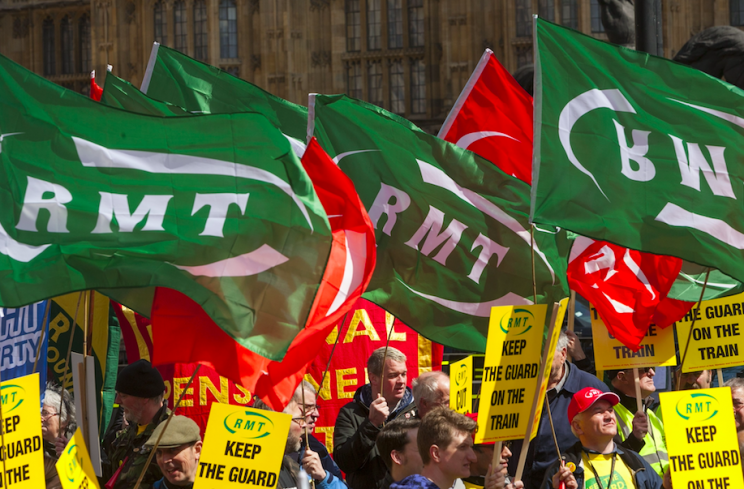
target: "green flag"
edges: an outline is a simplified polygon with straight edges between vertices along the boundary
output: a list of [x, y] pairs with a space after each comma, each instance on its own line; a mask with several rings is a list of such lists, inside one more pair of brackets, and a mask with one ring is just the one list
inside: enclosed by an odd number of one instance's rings
[[307, 176], [285, 137], [264, 117], [256, 113], [165, 118], [145, 116], [107, 107], [52, 83], [0, 56], [0, 160], [3, 176], [0, 191], [0, 305], [13, 307], [73, 291], [89, 289], [163, 286], [178, 290], [195, 300], [219, 326], [248, 349], [272, 359], [280, 359], [295, 335], [303, 328], [330, 253], [331, 235], [328, 220]]
[[155, 99], [181, 107], [192, 113], [210, 114], [223, 114], [239, 112], [257, 112], [264, 115], [287, 136], [304, 144], [305, 139], [308, 109], [273, 95], [254, 85], [217, 68], [193, 59], [173, 49], [155, 43], [150, 58], [142, 86], [142, 92]]
[[164, 102], [158, 101], [148, 97], [126, 80], [119, 78], [111, 72], [107, 72], [102, 94], [100, 102], [111, 107], [116, 107], [135, 113], [158, 116], [183, 116], [192, 114], [179, 106]]
[[536, 25], [537, 54], [535, 104], [535, 162], [532, 192], [532, 218], [535, 222], [559, 226], [589, 237], [656, 254], [674, 255], [697, 264], [713, 267], [740, 281], [744, 280], [744, 215], [742, 211], [744, 167], [740, 163], [744, 157], [744, 92], [692, 68], [632, 50], [614, 46], [538, 19]]
[[[424, 132], [409, 122], [376, 106], [342, 96], [310, 95], [311, 131], [344, 172], [352, 179], [376, 229], [378, 259], [375, 273], [364, 297], [385, 308], [426, 337], [445, 345], [484, 352], [491, 306], [531, 303], [533, 292], [530, 261], [529, 185], [500, 171], [496, 166], [472, 153]], [[546, 226], [535, 232], [536, 287], [538, 303], [553, 302], [567, 296], [566, 271], [567, 242], [565, 234]]]

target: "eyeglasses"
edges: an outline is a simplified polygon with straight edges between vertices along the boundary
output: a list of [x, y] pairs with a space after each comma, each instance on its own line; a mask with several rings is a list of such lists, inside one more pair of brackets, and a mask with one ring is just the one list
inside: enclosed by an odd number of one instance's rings
[[42, 420], [46, 420], [54, 416], [56, 416], [60, 413], [51, 412], [43, 410], [41, 412], [41, 418]]

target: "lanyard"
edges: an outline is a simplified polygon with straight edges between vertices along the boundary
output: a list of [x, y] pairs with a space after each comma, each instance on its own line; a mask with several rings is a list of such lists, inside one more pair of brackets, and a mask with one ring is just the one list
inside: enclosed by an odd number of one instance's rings
[[[587, 461], [590, 468], [594, 474], [597, 485], [600, 489], [604, 489], [601, 482], [600, 477], [594, 466], [589, 458], [589, 454], [587, 452]], [[610, 471], [609, 479], [608, 480], [607, 489], [612, 489], [611, 484], [614, 474], [614, 470], [616, 458], [616, 451], [612, 456], [611, 466]]]

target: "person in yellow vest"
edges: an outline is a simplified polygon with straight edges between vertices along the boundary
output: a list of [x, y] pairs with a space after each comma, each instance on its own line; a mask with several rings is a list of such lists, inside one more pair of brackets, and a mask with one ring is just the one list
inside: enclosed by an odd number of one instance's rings
[[[669, 463], [665, 440], [665, 435], [662, 421], [655, 411], [657, 402], [649, 396], [656, 390], [653, 380], [655, 373], [654, 368], [639, 369], [640, 386], [643, 410], [637, 412], [637, 404], [633, 369], [610, 371], [611, 390], [619, 396], [620, 402], [613, 407], [617, 415], [618, 434], [622, 440], [632, 442], [625, 444], [638, 453], [662, 478], [668, 470]], [[633, 422], [636, 418], [635, 429]]]

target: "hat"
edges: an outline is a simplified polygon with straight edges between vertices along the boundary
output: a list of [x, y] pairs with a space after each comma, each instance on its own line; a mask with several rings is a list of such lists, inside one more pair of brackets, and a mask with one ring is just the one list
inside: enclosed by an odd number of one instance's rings
[[[478, 413], [466, 413], [465, 415], [477, 423]], [[481, 445], [495, 445], [495, 442], [491, 441], [493, 442], [485, 442], [478, 444]], [[473, 439], [475, 439], [475, 432], [473, 432]]]
[[567, 411], [569, 423], [571, 423], [576, 415], [590, 408], [593, 404], [602, 399], [607, 400], [613, 406], [620, 402], [620, 397], [611, 392], [603, 392], [598, 389], [591, 387], [586, 387], [575, 394], [571, 400]]
[[[159, 448], [174, 448], [182, 445], [191, 444], [201, 440], [200, 431], [199, 426], [191, 419], [185, 416], [173, 416], [169, 424], [158, 445]], [[167, 421], [164, 421], [157, 425], [152, 434], [145, 444], [148, 447], [153, 447], [161, 433], [165, 428]]]
[[158, 370], [153, 367], [147, 360], [141, 359], [129, 365], [120, 371], [117, 378], [115, 389], [118, 392], [129, 395], [142, 398], [152, 398], [164, 393], [165, 389], [165, 385], [162, 377]]

